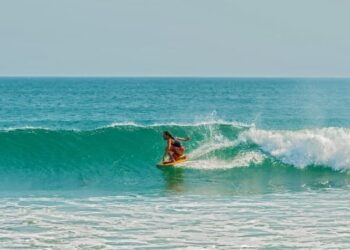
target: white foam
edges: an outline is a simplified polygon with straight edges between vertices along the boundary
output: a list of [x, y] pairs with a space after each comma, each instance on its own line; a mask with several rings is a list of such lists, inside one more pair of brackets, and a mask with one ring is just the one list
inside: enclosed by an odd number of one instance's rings
[[350, 129], [338, 128], [330, 127], [332, 128], [309, 129], [294, 131], [270, 131], [253, 128], [243, 132], [240, 136], [240, 141], [250, 141], [257, 144], [267, 153], [279, 159], [283, 162], [289, 164], [302, 168], [309, 165], [325, 165], [337, 170], [345, 170], [350, 169]]
[[257, 164], [262, 163], [265, 158], [265, 156], [259, 152], [251, 151], [252, 152], [247, 152], [240, 154], [231, 160], [209, 159], [195, 160], [191, 160], [187, 162], [186, 162], [181, 166], [188, 168], [207, 170], [226, 169], [241, 167], [247, 167], [251, 165], [252, 164]]
[[19, 130], [41, 130], [54, 131], [54, 128], [44, 127], [27, 126], [19, 126], [17, 127], [11, 127], [5, 128], [1, 128], [0, 131], [7, 132], [9, 132]]
[[144, 125], [138, 124], [134, 122], [114, 122], [110, 124], [105, 126], [99, 127], [98, 128], [98, 129], [109, 128], [117, 127], [122, 126], [128, 126], [141, 127], [145, 127]]

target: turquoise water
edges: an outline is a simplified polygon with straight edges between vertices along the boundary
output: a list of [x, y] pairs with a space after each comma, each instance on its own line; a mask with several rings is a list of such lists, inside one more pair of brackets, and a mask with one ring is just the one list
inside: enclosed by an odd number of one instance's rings
[[[349, 194], [350, 176], [350, 79], [228, 78], [0, 78], [0, 201], [0, 245], [4, 248], [91, 248], [102, 249], [150, 247], [237, 248], [245, 247], [280, 248], [349, 248], [350, 224]], [[165, 129], [178, 136], [189, 136], [193, 139], [185, 144], [190, 160], [177, 168], [159, 169], [154, 166], [161, 158], [164, 145], [161, 135]]]

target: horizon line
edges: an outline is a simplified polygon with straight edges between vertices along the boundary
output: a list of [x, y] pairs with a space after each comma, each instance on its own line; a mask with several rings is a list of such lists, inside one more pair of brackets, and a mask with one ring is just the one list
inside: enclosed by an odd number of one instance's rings
[[77, 75], [0, 75], [0, 78], [302, 78], [327, 79], [331, 78], [346, 79], [350, 78], [350, 74], [349, 76], [290, 76], [286, 75], [280, 76], [276, 75], [266, 76], [251, 76], [241, 75], [243, 76], [235, 75], [133, 75]]

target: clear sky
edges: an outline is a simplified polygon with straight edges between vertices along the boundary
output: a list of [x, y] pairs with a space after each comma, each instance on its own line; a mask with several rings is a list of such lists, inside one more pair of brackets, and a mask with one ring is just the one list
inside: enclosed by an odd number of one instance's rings
[[34, 75], [81, 76], [268, 76], [350, 76], [350, 0], [55, 0], [0, 0], [0, 75], [5, 76]]

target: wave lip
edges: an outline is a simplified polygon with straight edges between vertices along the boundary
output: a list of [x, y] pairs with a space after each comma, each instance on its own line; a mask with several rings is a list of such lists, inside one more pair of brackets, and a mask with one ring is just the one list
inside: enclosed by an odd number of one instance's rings
[[239, 128], [248, 128], [255, 127], [255, 123], [247, 123], [235, 121], [213, 120], [214, 121], [209, 121], [187, 122], [176, 122], [160, 123], [144, 124], [133, 122], [114, 122], [110, 124], [105, 126], [99, 127], [99, 129], [105, 128], [124, 127], [126, 126], [141, 127], [145, 128], [150, 127], [162, 127], [166, 126], [183, 127], [192, 127], [218, 125], [228, 125]]
[[80, 128], [74, 128], [70, 127], [68, 128], [64, 127], [62, 128], [53, 126], [53, 127], [49, 126], [45, 127], [46, 126], [40, 126], [26, 125], [22, 126], [2, 127], [0, 128], [0, 132], [3, 131], [30, 130], [39, 130], [62, 131], [91, 131], [103, 129], [114, 128], [132, 127], [145, 128], [170, 127], [200, 127], [207, 126], [205, 127], [218, 126], [231, 126], [237, 128], [250, 128], [255, 127], [255, 123], [247, 123], [235, 121], [228, 121], [216, 119], [216, 120], [203, 121], [185, 122], [178, 122], [156, 123], [144, 124], [133, 121], [121, 122], [113, 122], [107, 125], [99, 126], [95, 128], [84, 129]]

